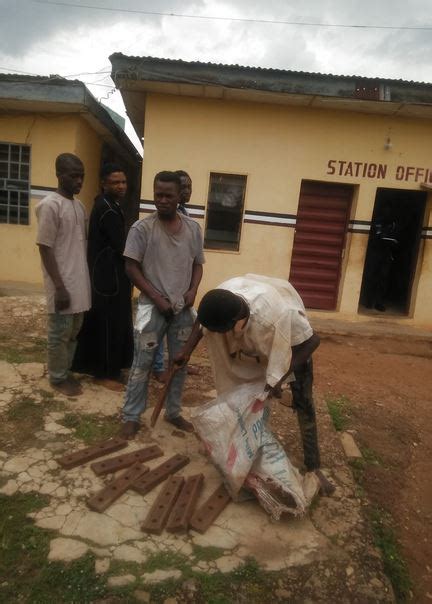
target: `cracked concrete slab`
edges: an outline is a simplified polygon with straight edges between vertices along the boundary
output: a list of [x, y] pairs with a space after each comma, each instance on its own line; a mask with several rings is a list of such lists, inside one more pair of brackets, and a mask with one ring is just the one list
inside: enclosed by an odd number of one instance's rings
[[[318, 567], [326, 563], [326, 570], [342, 562], [345, 580], [359, 586], [359, 594], [374, 589], [380, 592], [381, 600], [391, 601], [386, 580], [380, 571], [372, 570], [362, 578], [357, 559], [363, 555], [362, 532], [364, 528], [360, 502], [356, 499], [353, 481], [337, 437], [332, 445], [341, 452], [333, 455], [330, 476], [337, 486], [333, 498], [320, 499], [305, 518], [286, 518], [274, 523], [255, 500], [229, 504], [205, 535], [192, 531], [187, 534], [172, 535], [165, 533], [149, 537], [141, 531], [141, 525], [162, 486], [158, 487], [143, 497], [130, 490], [102, 514], [90, 511], [85, 504], [89, 495], [101, 489], [112, 476], [102, 478], [95, 476], [88, 464], [68, 471], [60, 468], [55, 460], [65, 452], [86, 446], [75, 438], [73, 429], [61, 426], [65, 413], [92, 414], [108, 417], [117, 414], [122, 404], [123, 394], [106, 390], [83, 377], [83, 395], [72, 400], [55, 393], [55, 400], [61, 402], [63, 411], [48, 411], [44, 418], [44, 429], [36, 432], [37, 445], [0, 455], [0, 467], [6, 478], [0, 492], [9, 495], [34, 491], [45, 494], [49, 502], [45, 508], [31, 516], [39, 527], [53, 531], [49, 560], [74, 560], [90, 550], [96, 555], [96, 572], [102, 574], [109, 571], [112, 560], [145, 565], [146, 561], [161, 554], [182, 554], [197, 572], [210, 574], [231, 572], [249, 558], [254, 558], [262, 568], [270, 571], [296, 569], [312, 564]], [[203, 453], [195, 435], [186, 434], [184, 438], [176, 438], [171, 427], [161, 417], [153, 430], [142, 430], [135, 441], [128, 445], [128, 452], [156, 442], [164, 451], [164, 456], [146, 463], [152, 469], [176, 453], [190, 456], [190, 463], [178, 473], [186, 476], [203, 472], [206, 481], [199, 502], [204, 501], [222, 481], [218, 471]], [[26, 392], [51, 391], [41, 363], [29, 363], [16, 366], [0, 361], [0, 379], [6, 375], [10, 390], [0, 392], [0, 413], [18, 396]], [[180, 569], [164, 569], [138, 575], [147, 583], [156, 583], [170, 578], [181, 579]], [[208, 561], [199, 559], [199, 548], [212, 548], [214, 559]], [[109, 578], [130, 584], [140, 577], [136, 575], [120, 575]], [[203, 390], [203, 400], [213, 395], [208, 384]], [[371, 545], [368, 557], [378, 559]], [[184, 414], [188, 418], [188, 409], [185, 405]], [[374, 579], [381, 584], [368, 584]], [[117, 451], [106, 457], [117, 456]], [[150, 419], [148, 412], [143, 421]]]

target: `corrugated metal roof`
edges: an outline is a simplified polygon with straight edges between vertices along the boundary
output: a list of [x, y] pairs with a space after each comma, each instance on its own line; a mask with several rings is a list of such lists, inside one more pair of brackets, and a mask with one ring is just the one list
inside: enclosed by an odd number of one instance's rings
[[57, 75], [41, 76], [43, 75], [31, 75], [8, 73], [0, 73], [0, 81], [5, 81], [18, 83], [22, 82], [24, 83], [28, 82], [33, 83], [43, 83], [61, 85], [70, 85], [81, 86], [85, 87], [85, 84], [79, 80], [74, 79], [74, 80], [67, 79], [61, 76]]
[[140, 157], [132, 142], [121, 127], [114, 120], [107, 109], [95, 98], [85, 84], [79, 80], [70, 80], [57, 75], [46, 76], [18, 74], [0, 74], [0, 97], [1, 101], [26, 102], [30, 111], [34, 103], [46, 103], [47, 108], [49, 103], [61, 103], [67, 106], [83, 108], [97, 120], [106, 130], [115, 142], [120, 147], [130, 161], [137, 161]]
[[360, 75], [338, 75], [330, 73], [312, 72], [291, 70], [256, 66], [244, 66], [237, 64], [229, 64], [195, 61], [188, 61], [181, 59], [176, 59], [147, 56], [129, 56], [119, 52], [111, 54], [110, 59], [119, 58], [125, 59], [136, 62], [148, 62], [179, 65], [218, 68], [224, 70], [240, 70], [244, 72], [251, 72], [266, 73], [278, 75], [285, 75], [321, 77], [325, 79], [354, 80], [373, 81], [383, 83], [394, 83], [419, 86], [432, 86], [432, 83], [409, 80], [370, 76]]

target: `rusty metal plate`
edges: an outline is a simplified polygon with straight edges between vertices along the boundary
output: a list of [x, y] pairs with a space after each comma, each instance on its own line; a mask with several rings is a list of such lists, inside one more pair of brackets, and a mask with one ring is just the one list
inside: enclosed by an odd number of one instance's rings
[[100, 491], [90, 498], [87, 502], [88, 507], [94, 511], [102, 512], [106, 509], [124, 493], [131, 487], [132, 483], [145, 473], [148, 472], [148, 468], [137, 462]]
[[130, 453], [121, 455], [91, 464], [90, 466], [97, 475], [103, 475], [108, 473], [112, 473], [130, 466], [137, 462], [141, 462], [142, 463], [163, 455], [162, 449], [156, 445], [154, 445], [149, 447], [143, 448]]
[[88, 462], [99, 457], [124, 448], [127, 446], [128, 442], [118, 437], [113, 438], [108, 440], [84, 449], [70, 453], [56, 460], [63, 468], [70, 469]]
[[203, 534], [211, 525], [231, 500], [231, 498], [224, 485], [222, 483], [214, 492], [193, 515], [190, 521], [190, 527]]
[[190, 460], [187, 456], [176, 454], [163, 463], [158, 466], [134, 482], [132, 488], [140, 494], [144, 495], [150, 491], [156, 486], [162, 482], [170, 475], [174, 473], [189, 463]]
[[190, 520], [194, 511], [203, 486], [204, 478], [204, 474], [199, 474], [188, 477], [172, 510], [169, 517], [166, 528], [170, 532], [179, 532], [188, 530]]
[[182, 476], [170, 475], [152, 506], [142, 526], [142, 530], [145, 532], [157, 534], [161, 534], [164, 528], [170, 513], [178, 497], [184, 483], [184, 479]]

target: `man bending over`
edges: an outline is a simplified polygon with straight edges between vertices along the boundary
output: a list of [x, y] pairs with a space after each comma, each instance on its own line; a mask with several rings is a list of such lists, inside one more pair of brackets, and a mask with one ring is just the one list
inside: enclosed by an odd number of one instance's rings
[[216, 390], [220, 394], [248, 382], [262, 381], [269, 393], [277, 395], [283, 382], [290, 381], [294, 409], [297, 413], [301, 433], [306, 470], [315, 472], [320, 482], [322, 491], [329, 495], [334, 489], [321, 472], [315, 411], [312, 393], [313, 372], [311, 355], [319, 345], [320, 339], [313, 331], [306, 316], [304, 305], [299, 295], [289, 282], [278, 279], [249, 274], [243, 277], [233, 278], [223, 283], [217, 288], [209, 291], [203, 298], [198, 309], [198, 317], [190, 337], [183, 350], [174, 360], [181, 367], [187, 362], [200, 339], [204, 334], [215, 376]]

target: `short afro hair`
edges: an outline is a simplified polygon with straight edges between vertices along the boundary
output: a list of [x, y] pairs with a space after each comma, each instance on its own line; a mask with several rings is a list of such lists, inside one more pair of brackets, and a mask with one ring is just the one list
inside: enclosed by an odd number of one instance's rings
[[103, 181], [104, 180], [112, 174], [115, 173], [120, 172], [125, 174], [125, 170], [117, 164], [113, 163], [105, 163], [102, 167], [100, 171], [100, 177]]
[[70, 153], [63, 153], [58, 155], [55, 161], [55, 167], [57, 175], [62, 174], [72, 166], [75, 167], [84, 168], [83, 162], [79, 157], [74, 154]]
[[181, 182], [180, 177], [176, 172], [170, 171], [162, 171], [158, 173], [157, 173], [154, 178], [154, 186], [158, 181], [161, 182], [171, 182], [176, 184], [179, 191], [180, 191], [181, 187]]
[[202, 326], [211, 331], [223, 333], [232, 330], [238, 319], [242, 309], [242, 302], [240, 297], [228, 290], [222, 289], [213, 289], [206, 293], [199, 304], [198, 311], [198, 318]]

